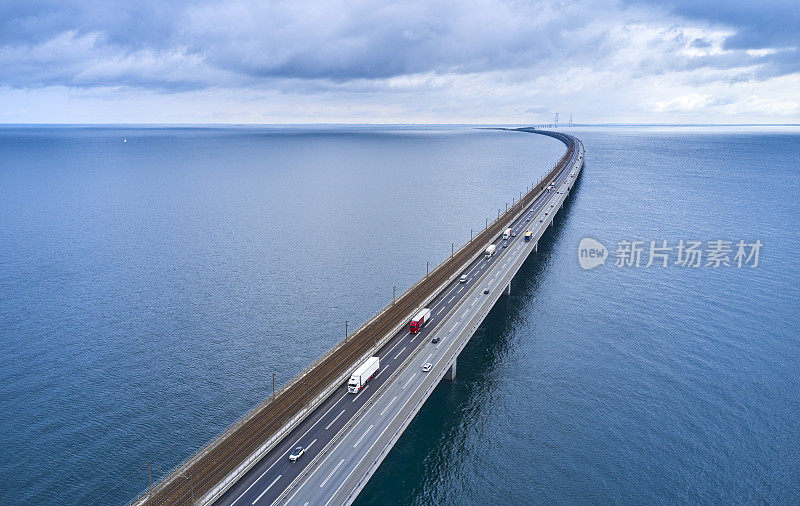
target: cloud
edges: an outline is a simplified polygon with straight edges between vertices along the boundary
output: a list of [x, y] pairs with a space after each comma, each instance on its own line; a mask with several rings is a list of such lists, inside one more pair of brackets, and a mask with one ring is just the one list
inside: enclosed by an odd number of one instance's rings
[[[212, 1], [199, 4], [174, 2], [22, 2], [12, 0], [0, 12], [0, 47], [6, 72], [0, 82], [13, 86], [40, 85], [58, 81], [75, 86], [99, 84], [74, 64], [97, 68], [119, 67], [129, 61], [132, 72], [91, 73], [108, 85], [139, 85], [155, 82], [150, 79], [128, 81], [140, 67], [134, 63], [147, 58], [154, 64], [173, 65], [181, 54], [196, 71], [194, 78], [187, 79], [173, 72], [165, 73], [160, 85], [219, 85], [215, 71], [240, 75], [247, 86], [254, 79], [326, 79], [338, 82], [359, 79], [379, 79], [426, 72], [467, 73], [490, 70], [529, 67], [544, 58], [563, 42], [562, 29], [565, 15], [581, 20], [577, 9], [552, 10], [547, 2], [519, 3], [499, 1], [416, 1], [395, 4], [369, 1], [320, 1], [298, 0], [292, 2]], [[33, 58], [43, 69], [32, 73], [27, 61]], [[37, 55], [49, 51], [54, 57], [45, 63]], [[59, 53], [67, 56], [66, 61], [58, 61]], [[44, 69], [51, 69], [51, 78], [45, 75]]]
[[774, 47], [796, 47], [800, 38], [800, 2], [793, 0], [727, 1], [706, 2], [694, 0], [628, 0], [627, 5], [642, 5], [665, 10], [686, 19], [700, 21], [734, 28], [734, 33], [724, 41], [727, 49], [758, 49]]
[[[796, 3], [773, 0], [754, 6], [731, 3], [702, 5], [682, 0], [581, 0], [577, 2], [493, 0], [416, 0], [394, 3], [365, 0], [304, 0], [263, 2], [252, 0], [161, 1], [7, 0], [0, 5], [0, 86], [6, 95], [47, 98], [63, 88], [71, 101], [116, 97], [161, 104], [160, 95], [202, 97], [236, 111], [235, 96], [257, 117], [274, 117], [288, 103], [308, 117], [336, 110], [410, 118], [470, 118], [547, 117], [559, 110], [606, 121], [645, 114], [684, 115], [713, 110], [723, 115], [752, 110], [761, 102], [766, 113], [793, 111], [787, 100], [764, 96], [765, 91], [783, 96], [789, 91], [774, 88], [775, 83], [790, 83], [800, 70]], [[739, 101], [750, 105], [737, 109], [731, 105]]]
[[525, 109], [524, 113], [529, 114], [541, 114], [548, 113], [550, 112], [550, 108], [546, 106], [535, 106], [537, 107], [532, 107]]

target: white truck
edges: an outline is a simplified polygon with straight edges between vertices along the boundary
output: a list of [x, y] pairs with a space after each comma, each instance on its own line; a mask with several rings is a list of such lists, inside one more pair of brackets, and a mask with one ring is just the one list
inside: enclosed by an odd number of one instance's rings
[[496, 245], [492, 244], [493, 245], [488, 246], [485, 251], [485, 258], [490, 258], [494, 253], [496, 249]]
[[512, 233], [512, 228], [508, 228], [504, 231], [503, 236], [503, 240], [507, 240], [511, 237]]
[[379, 371], [379, 357], [375, 356], [369, 358], [354, 371], [348, 383], [348, 393], [358, 393], [363, 388], [367, 381], [373, 377]]

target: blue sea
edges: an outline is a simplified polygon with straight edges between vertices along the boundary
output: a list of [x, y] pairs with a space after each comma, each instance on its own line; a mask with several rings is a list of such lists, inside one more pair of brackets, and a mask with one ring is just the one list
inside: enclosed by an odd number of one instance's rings
[[[165, 474], [271, 393], [273, 372], [282, 385], [345, 335], [345, 320], [352, 331], [425, 273], [426, 264], [437, 265], [550, 168], [566, 149], [551, 137], [462, 126], [288, 126], [262, 127], [0, 126], [0, 504], [123, 504], [148, 485], [148, 461], [154, 478]], [[800, 127], [605, 127], [564, 129], [583, 140], [587, 151], [585, 171], [551, 230], [459, 358], [457, 381], [441, 383], [357, 500], [357, 505], [583, 503], [652, 504], [800, 504]], [[579, 243], [589, 237], [607, 247], [608, 261], [588, 271], [578, 263]], [[679, 243], [697, 242], [704, 255], [698, 267], [676, 263]], [[714, 245], [729, 246], [728, 265], [706, 265]], [[641, 246], [640, 266], [621, 262], [627, 243]], [[658, 260], [646, 268], [651, 246], [667, 246], [668, 266]], [[740, 240], [748, 253], [759, 243], [758, 254], [735, 260]]]

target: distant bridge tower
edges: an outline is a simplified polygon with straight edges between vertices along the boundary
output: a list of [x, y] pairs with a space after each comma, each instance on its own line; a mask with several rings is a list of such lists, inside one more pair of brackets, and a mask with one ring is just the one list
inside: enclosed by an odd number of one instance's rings
[[559, 120], [558, 115], [559, 117], [558, 113], [555, 113], [555, 120], [554, 125], [557, 129]]
[[573, 116], [571, 112], [569, 122], [569, 127], [573, 127], [574, 126], [573, 121]]

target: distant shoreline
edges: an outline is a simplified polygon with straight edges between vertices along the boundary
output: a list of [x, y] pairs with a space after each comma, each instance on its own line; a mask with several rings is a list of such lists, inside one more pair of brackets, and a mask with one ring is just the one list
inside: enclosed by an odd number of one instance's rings
[[[504, 126], [513, 127], [531, 126], [532, 123], [387, 123], [0, 123], [0, 128], [5, 127], [149, 127], [243, 127], [307, 127], [313, 126], [338, 127], [361, 127], [365, 126], [378, 127], [453, 127], [457, 126], [472, 127], [484, 127], [491, 128]], [[696, 127], [798, 127], [800, 123], [576, 123], [571, 127], [556, 127], [563, 129], [583, 127]]]

